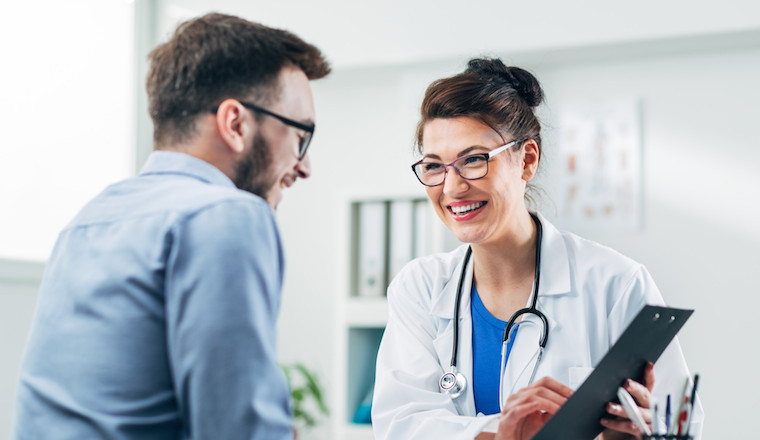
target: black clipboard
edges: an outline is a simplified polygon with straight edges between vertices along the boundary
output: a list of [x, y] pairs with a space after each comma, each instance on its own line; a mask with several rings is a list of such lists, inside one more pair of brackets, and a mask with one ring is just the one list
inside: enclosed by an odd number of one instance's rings
[[606, 413], [606, 403], [617, 401], [617, 390], [628, 377], [639, 381], [643, 379], [644, 367], [648, 361], [655, 362], [692, 314], [694, 310], [688, 310], [646, 305], [638, 314], [584, 382], [564, 404], [532, 438], [532, 440], [591, 440], [604, 430], [599, 421]]

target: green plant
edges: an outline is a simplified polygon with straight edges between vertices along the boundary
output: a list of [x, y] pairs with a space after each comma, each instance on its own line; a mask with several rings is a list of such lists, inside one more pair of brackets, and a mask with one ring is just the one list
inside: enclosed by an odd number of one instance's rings
[[292, 411], [295, 428], [311, 428], [318, 425], [320, 417], [329, 415], [329, 410], [325, 403], [321, 386], [318, 381], [316, 376], [305, 366], [301, 363], [296, 363], [285, 365], [280, 365], [290, 386], [292, 401]]

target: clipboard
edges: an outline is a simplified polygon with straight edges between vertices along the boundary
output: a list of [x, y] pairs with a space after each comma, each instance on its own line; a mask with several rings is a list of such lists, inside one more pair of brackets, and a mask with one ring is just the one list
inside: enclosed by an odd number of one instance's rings
[[628, 378], [639, 381], [643, 379], [644, 367], [648, 361], [655, 362], [692, 314], [693, 310], [678, 309], [658, 306], [646, 305], [638, 314], [584, 382], [563, 405], [532, 438], [532, 440], [554, 440], [558, 439], [579, 440], [592, 440], [605, 429], [598, 422], [606, 413], [605, 407], [607, 403], [617, 401], [616, 389]]

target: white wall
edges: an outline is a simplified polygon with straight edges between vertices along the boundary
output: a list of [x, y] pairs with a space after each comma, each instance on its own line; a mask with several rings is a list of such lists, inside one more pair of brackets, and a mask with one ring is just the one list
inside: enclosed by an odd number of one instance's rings
[[134, 138], [132, 5], [125, 1], [78, 0], [71, 2], [48, 1], [4, 2], [0, 22], [0, 49], [3, 56], [3, 67], [0, 71], [0, 130], [4, 135], [0, 151], [0, 257], [42, 261], [48, 258], [58, 233], [83, 205], [106, 185], [131, 175], [134, 167], [133, 152]]
[[[551, 106], [596, 97], [631, 95], [640, 97], [643, 103], [644, 155], [644, 228], [642, 232], [617, 236], [586, 233], [588, 237], [609, 244], [647, 265], [668, 302], [675, 306], [697, 309], [694, 316], [681, 332], [681, 342], [692, 371], [701, 373], [701, 394], [707, 417], [705, 438], [739, 438], [741, 433], [750, 432], [752, 396], [760, 392], [760, 385], [750, 379], [760, 362], [760, 345], [747, 335], [757, 334], [754, 316], [760, 305], [760, 229], [757, 224], [760, 213], [760, 145], [756, 129], [760, 114], [756, 104], [760, 99], [760, 90], [755, 83], [760, 74], [760, 45], [753, 50], [641, 58], [620, 61], [563, 65], [538, 71], [546, 86]], [[549, 171], [546, 187], [556, 194]]]
[[[644, 178], [644, 228], [641, 232], [613, 235], [583, 231], [586, 237], [602, 242], [646, 264], [669, 304], [697, 310], [679, 337], [692, 371], [701, 373], [701, 395], [707, 415], [705, 438], [730, 438], [749, 431], [754, 396], [760, 388], [751, 378], [760, 358], [752, 314], [759, 308], [760, 231], [754, 223], [760, 213], [759, 151], [756, 130], [760, 92], [755, 80], [760, 77], [760, 51], [738, 43], [738, 50], [702, 51], [704, 40], [695, 46], [655, 56], [622, 54], [613, 47], [595, 51], [583, 51], [537, 57], [519, 55], [505, 60], [525, 60], [543, 83], [548, 99], [544, 109], [547, 165], [541, 185], [549, 195], [543, 202], [544, 213], [561, 224], [554, 210], [557, 188], [552, 186], [552, 142], [555, 112], [560, 105], [597, 97], [637, 96], [643, 104]], [[285, 296], [280, 324], [280, 346], [283, 359], [299, 359], [316, 366], [332, 390], [335, 353], [330, 346], [336, 287], [344, 283], [345, 269], [338, 267], [338, 247], [347, 231], [339, 230], [334, 214], [348, 187], [352, 193], [385, 191], [389, 193], [421, 191], [410, 171], [412, 136], [420, 97], [429, 80], [461, 70], [466, 59], [394, 67], [341, 70], [314, 85], [319, 127], [311, 151], [314, 176], [289, 190], [278, 214], [288, 255]]]
[[176, 18], [212, 10], [235, 13], [271, 26], [283, 27], [293, 31], [322, 48], [339, 68], [354, 68], [416, 62], [429, 62], [454, 56], [463, 57], [481, 51], [521, 52], [698, 35], [727, 33], [760, 27], [760, 5], [754, 0], [712, 0], [696, 2], [688, 0], [640, 0], [633, 2], [613, 2], [605, 0], [586, 0], [564, 1], [469, 0], [465, 3], [457, 0], [369, 0], [361, 1], [339, 0], [283, 0], [275, 2], [262, 0], [215, 0], [212, 5], [206, 0], [160, 0], [162, 10]]

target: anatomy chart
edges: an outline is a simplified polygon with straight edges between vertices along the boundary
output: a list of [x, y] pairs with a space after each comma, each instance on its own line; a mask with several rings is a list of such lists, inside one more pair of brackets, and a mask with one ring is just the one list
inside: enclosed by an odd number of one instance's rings
[[557, 162], [558, 196], [558, 214], [564, 226], [571, 229], [589, 230], [634, 231], [641, 227], [642, 172], [642, 150], [640, 112], [638, 103], [634, 99], [571, 105], [560, 111], [558, 122]]

